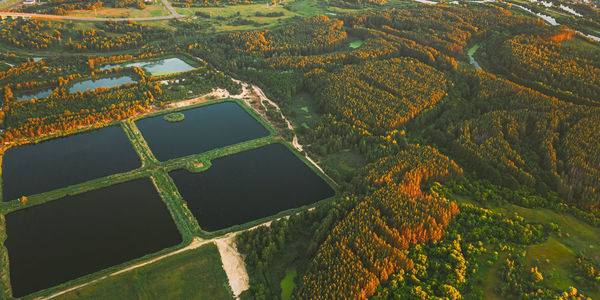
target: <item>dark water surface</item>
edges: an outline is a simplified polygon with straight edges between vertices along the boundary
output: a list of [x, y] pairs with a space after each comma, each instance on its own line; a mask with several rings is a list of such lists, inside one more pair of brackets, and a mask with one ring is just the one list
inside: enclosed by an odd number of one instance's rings
[[179, 244], [182, 239], [166, 206], [161, 200], [149, 178], [140, 179], [61, 199], [8, 214], [6, 220], [8, 238], [5, 243], [8, 250], [11, 282], [14, 296], [19, 297], [66, 282], [73, 279]]
[[24, 195], [28, 196], [56, 189], [121, 172], [131, 170], [142, 165], [120, 125], [59, 138], [53, 139], [36, 144], [32, 144], [11, 148], [5, 152], [2, 162], [2, 175], [3, 201], [9, 201]]
[[214, 231], [272, 215], [285, 210], [298, 207], [316, 202], [334, 195], [333, 189], [321, 178], [284, 146], [280, 144], [274, 144], [213, 160], [212, 165], [208, 170], [198, 173], [191, 173], [186, 170], [177, 170], [170, 173], [176, 185], [191, 211], [198, 221], [201, 228], [207, 231]]
[[166, 122], [163, 115], [137, 121], [136, 124], [156, 158], [161, 161], [204, 152], [210, 150], [270, 135], [268, 131], [242, 108], [235, 102], [225, 102], [182, 111], [186, 119], [180, 122]]

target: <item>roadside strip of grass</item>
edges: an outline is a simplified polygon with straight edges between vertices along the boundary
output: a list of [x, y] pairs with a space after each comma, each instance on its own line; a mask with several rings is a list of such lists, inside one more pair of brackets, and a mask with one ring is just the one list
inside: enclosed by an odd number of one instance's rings
[[54, 299], [68, 300], [73, 299], [137, 299], [141, 298], [150, 299], [233, 299], [229, 286], [226, 275], [222, 267], [218, 250], [214, 244], [210, 243], [199, 248], [181, 253], [152, 264], [121, 274], [114, 276], [96, 284], [60, 296]]

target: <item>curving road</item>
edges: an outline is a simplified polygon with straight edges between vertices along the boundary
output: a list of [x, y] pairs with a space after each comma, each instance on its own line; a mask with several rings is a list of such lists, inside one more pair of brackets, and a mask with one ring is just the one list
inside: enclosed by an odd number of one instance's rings
[[172, 16], [176, 16], [181, 17], [184, 15], [179, 15], [167, 1], [168, 0], [160, 0], [162, 1], [164, 6], [170, 11]]
[[55, 15], [43, 14], [27, 13], [5, 12], [0, 12], [0, 17], [4, 18], [7, 17], [15, 17], [34, 18], [57, 19], [65, 20], [88, 21], [99, 21], [103, 22], [108, 21], [144, 21], [163, 20], [179, 18], [186, 17], [185, 15], [178, 14], [173, 8], [166, 0], [162, 0], [163, 5], [168, 9], [171, 14], [167, 16], [148, 17], [116, 18], [101, 18], [83, 17], [71, 16]]

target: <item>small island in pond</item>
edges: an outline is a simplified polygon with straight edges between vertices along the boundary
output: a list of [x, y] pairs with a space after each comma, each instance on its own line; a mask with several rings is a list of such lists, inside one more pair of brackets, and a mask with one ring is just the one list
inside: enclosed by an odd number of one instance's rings
[[183, 121], [185, 117], [183, 113], [171, 113], [164, 116], [164, 120], [168, 122], [179, 122]]

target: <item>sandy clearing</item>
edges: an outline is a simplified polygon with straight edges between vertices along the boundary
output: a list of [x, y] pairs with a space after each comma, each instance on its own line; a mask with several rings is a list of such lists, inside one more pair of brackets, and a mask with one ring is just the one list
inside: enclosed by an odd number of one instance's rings
[[195, 98], [176, 102], [171, 103], [162, 108], [159, 108], [153, 111], [159, 111], [189, 106], [199, 103], [214, 99], [226, 98], [229, 97], [229, 91], [222, 89], [215, 89], [209, 93], [200, 96]]
[[241, 293], [249, 289], [249, 278], [243, 258], [238, 251], [235, 241], [234, 236], [216, 240], [215, 243], [217, 246], [221, 257], [223, 268], [227, 275], [229, 283], [235, 298], [238, 299]]

